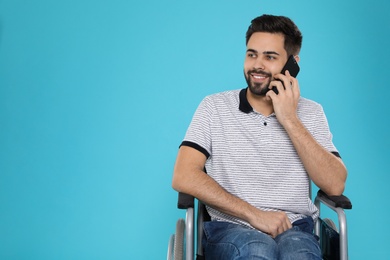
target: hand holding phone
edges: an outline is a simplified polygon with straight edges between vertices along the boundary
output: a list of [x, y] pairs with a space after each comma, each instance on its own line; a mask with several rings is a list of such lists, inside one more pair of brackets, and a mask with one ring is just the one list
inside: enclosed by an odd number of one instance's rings
[[[300, 70], [300, 68], [298, 64], [293, 55], [290, 55], [290, 56], [287, 61], [281, 72], [281, 74], [285, 75], [286, 70], [288, 70], [291, 76], [295, 78], [298, 74]], [[276, 87], [275, 86], [271, 89], [277, 94], [279, 93]], [[276, 79], [280, 81], [282, 80]]]

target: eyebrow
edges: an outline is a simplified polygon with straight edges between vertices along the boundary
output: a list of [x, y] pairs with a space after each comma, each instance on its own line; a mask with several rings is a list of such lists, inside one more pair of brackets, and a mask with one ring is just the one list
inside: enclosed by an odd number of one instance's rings
[[[271, 55], [276, 55], [280, 56], [280, 54], [274, 51], [265, 51], [261, 53], [267, 55], [273, 54]], [[258, 51], [254, 49], [247, 49], [247, 52], [252, 52], [258, 54]]]

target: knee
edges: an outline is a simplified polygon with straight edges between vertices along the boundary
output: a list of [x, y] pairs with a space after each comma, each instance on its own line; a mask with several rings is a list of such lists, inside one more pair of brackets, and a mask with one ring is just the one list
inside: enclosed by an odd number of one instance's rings
[[279, 253], [279, 259], [322, 259], [321, 255], [321, 251], [318, 242], [313, 235], [308, 233], [302, 232], [287, 232], [290, 233], [278, 241]]
[[232, 259], [236, 260], [261, 259], [266, 260], [277, 259], [278, 253], [278, 247], [275, 241], [269, 236], [265, 234], [259, 232], [255, 230], [248, 230], [243, 232], [232, 234], [225, 236], [223, 240], [218, 242], [214, 241], [213, 242], [209, 241], [204, 244], [204, 252], [207, 259]]
[[253, 231], [248, 234], [242, 234], [243, 243], [238, 247], [238, 259], [276, 259], [278, 254], [278, 247], [274, 240], [269, 236], [265, 234], [261, 233], [257, 231]]
[[234, 224], [224, 223], [211, 223], [205, 223], [205, 231], [203, 239], [204, 252], [207, 259], [233, 259], [237, 260], [250, 259], [276, 259], [278, 254], [278, 246], [274, 239], [268, 235], [253, 229]]

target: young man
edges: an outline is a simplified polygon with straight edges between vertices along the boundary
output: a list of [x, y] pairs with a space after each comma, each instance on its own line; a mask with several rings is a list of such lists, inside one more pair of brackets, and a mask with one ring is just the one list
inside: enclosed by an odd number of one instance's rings
[[[205, 223], [204, 251], [207, 259], [322, 259], [317, 239], [313, 234], [313, 222], [318, 218], [318, 211], [309, 198], [309, 181], [311, 180], [328, 195], [339, 195], [343, 192], [347, 174], [346, 169], [334, 145], [325, 115], [320, 105], [300, 96], [298, 81], [287, 71], [284, 76], [280, 72], [291, 54], [298, 62], [302, 39], [301, 32], [289, 18], [281, 16], [263, 15], [252, 20], [246, 35], [247, 50], [244, 65], [244, 74], [248, 85], [247, 89], [228, 91], [208, 96], [199, 105], [180, 148], [175, 166], [172, 186], [175, 190], [192, 195], [205, 203], [212, 221]], [[270, 91], [274, 86], [279, 92]]]

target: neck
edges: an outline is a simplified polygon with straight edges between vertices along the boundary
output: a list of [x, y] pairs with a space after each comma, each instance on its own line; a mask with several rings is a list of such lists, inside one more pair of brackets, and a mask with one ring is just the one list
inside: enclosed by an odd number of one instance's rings
[[249, 103], [256, 112], [260, 113], [265, 116], [268, 116], [274, 112], [274, 111], [271, 99], [264, 95], [264, 96], [255, 95], [248, 89], [247, 94], [246, 92], [247, 99]]

